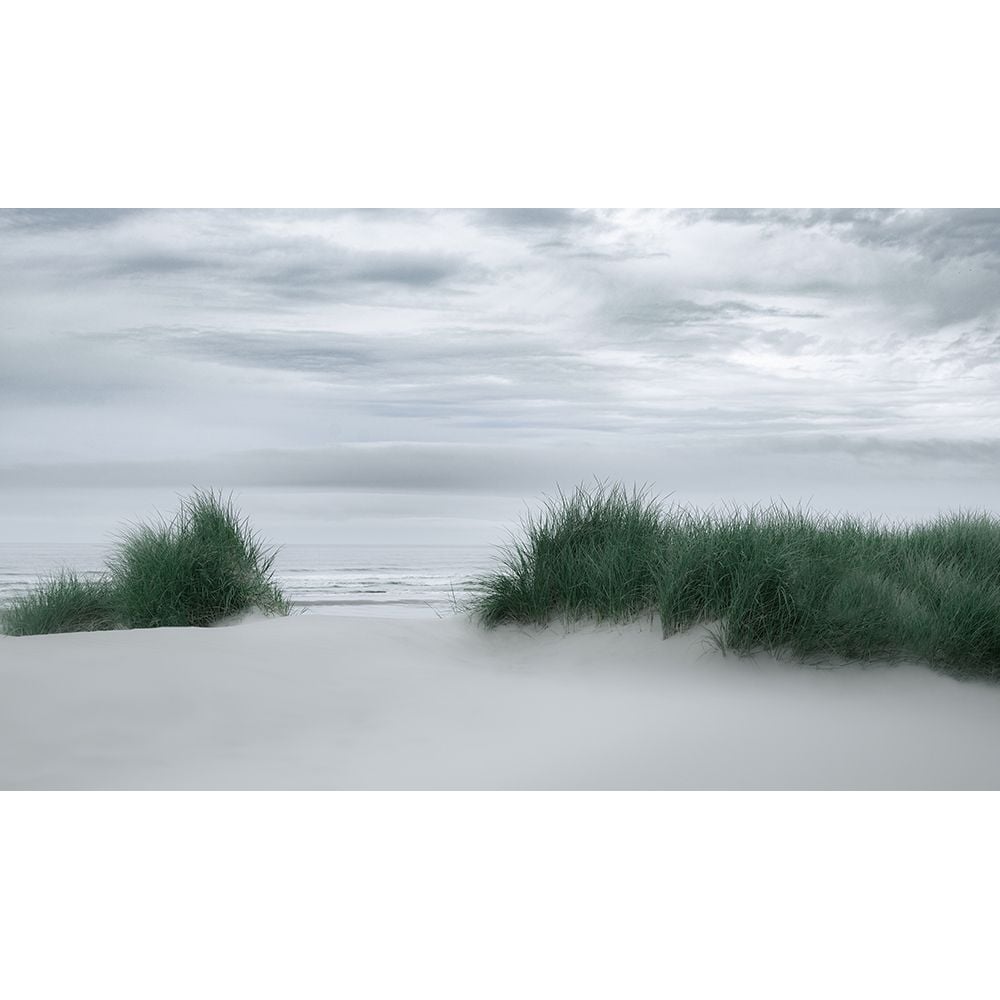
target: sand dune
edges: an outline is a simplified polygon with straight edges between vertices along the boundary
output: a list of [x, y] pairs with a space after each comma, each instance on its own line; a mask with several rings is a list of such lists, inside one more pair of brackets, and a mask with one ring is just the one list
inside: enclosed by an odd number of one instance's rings
[[701, 630], [662, 640], [657, 624], [483, 630], [462, 617], [428, 621], [304, 616], [209, 629], [156, 629], [0, 639], [0, 787], [63, 789], [994, 789], [1000, 787], [1000, 687], [955, 681], [917, 665], [812, 670], [763, 656], [750, 661], [706, 651]]

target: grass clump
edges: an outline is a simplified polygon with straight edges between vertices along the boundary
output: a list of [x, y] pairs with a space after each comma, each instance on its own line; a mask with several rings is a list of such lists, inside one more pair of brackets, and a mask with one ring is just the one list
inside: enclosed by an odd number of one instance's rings
[[664, 506], [643, 491], [601, 484], [548, 502], [542, 516], [525, 522], [523, 535], [506, 547], [499, 570], [478, 580], [479, 592], [468, 607], [488, 628], [505, 622], [543, 624], [553, 619], [623, 621], [658, 612], [665, 636], [698, 624], [712, 624], [711, 639], [718, 648], [745, 656], [761, 650], [809, 662], [916, 660], [953, 676], [1000, 680], [1000, 520], [988, 514], [947, 514], [928, 524], [898, 528], [851, 517], [818, 517], [782, 506], [703, 514]]
[[272, 565], [277, 552], [267, 549], [231, 503], [219, 494], [197, 491], [183, 502], [174, 518], [151, 525], [139, 524], [125, 531], [108, 563], [106, 576], [97, 582], [82, 581], [67, 573], [9, 604], [2, 617], [3, 632], [14, 635], [116, 628], [146, 628], [172, 626], [205, 626], [254, 609], [270, 614], [287, 615], [292, 608], [273, 579]]
[[34, 591], [14, 598], [4, 610], [2, 617], [3, 633], [14, 636], [111, 629], [117, 625], [112, 591], [107, 580], [92, 581], [81, 579], [72, 573], [65, 572], [46, 581]]
[[254, 609], [277, 614], [287, 614], [291, 608], [272, 579], [273, 552], [266, 550], [245, 519], [241, 519], [232, 503], [213, 493], [197, 493], [183, 501], [173, 520], [152, 526], [140, 525], [125, 534], [109, 564], [118, 614], [124, 627], [207, 626], [222, 619]]
[[580, 487], [573, 495], [549, 502], [539, 519], [526, 521], [524, 539], [514, 539], [503, 557], [503, 569], [478, 581], [483, 591], [474, 601], [475, 612], [489, 627], [507, 621], [541, 624], [557, 613], [570, 620], [593, 616], [600, 620], [622, 620], [638, 614], [648, 605], [655, 584], [654, 555], [659, 549], [661, 527], [656, 504], [637, 490], [631, 496], [620, 486], [589, 493]]

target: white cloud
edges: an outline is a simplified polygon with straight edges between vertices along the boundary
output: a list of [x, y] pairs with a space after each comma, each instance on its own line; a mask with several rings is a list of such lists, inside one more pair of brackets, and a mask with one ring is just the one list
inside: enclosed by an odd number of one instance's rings
[[1000, 223], [995, 212], [663, 211], [524, 210], [280, 211], [10, 212], [0, 216], [0, 476], [5, 484], [190, 481], [217, 474], [235, 483], [408, 491], [533, 493], [594, 476], [617, 476], [673, 489], [681, 468], [691, 491], [723, 489], [727, 480], [760, 492], [781, 481], [788, 490], [871, 476], [875, 467], [925, 476], [993, 475], [992, 448], [1000, 436], [1000, 281]]

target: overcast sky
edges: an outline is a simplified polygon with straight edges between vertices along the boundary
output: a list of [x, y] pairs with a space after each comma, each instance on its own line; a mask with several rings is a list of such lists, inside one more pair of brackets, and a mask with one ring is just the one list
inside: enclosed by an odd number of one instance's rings
[[903, 516], [959, 506], [996, 508], [1000, 476], [1000, 210], [38, 210], [0, 212], [0, 540], [91, 538], [99, 525], [194, 485], [236, 490], [271, 531], [291, 541], [496, 541], [496, 524], [519, 517], [525, 501], [599, 477], [651, 484], [657, 493], [700, 504], [781, 499]]

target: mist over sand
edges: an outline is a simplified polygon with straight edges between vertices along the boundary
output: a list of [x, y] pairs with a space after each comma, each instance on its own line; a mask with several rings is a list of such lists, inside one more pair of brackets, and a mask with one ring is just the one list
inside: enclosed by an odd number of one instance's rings
[[0, 788], [93, 789], [994, 789], [1000, 786], [1000, 689], [984, 683], [963, 683], [916, 665], [812, 668], [762, 655], [746, 660], [708, 650], [704, 628], [662, 639], [658, 622], [649, 619], [629, 625], [483, 629], [462, 616], [426, 621], [301, 615], [210, 629], [161, 629], [0, 638]]

